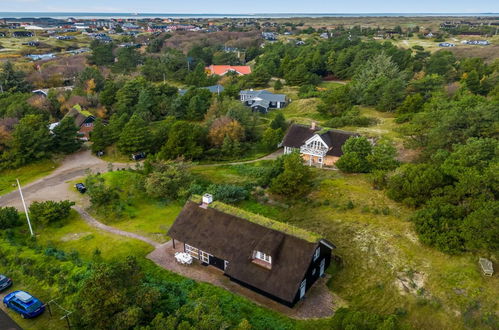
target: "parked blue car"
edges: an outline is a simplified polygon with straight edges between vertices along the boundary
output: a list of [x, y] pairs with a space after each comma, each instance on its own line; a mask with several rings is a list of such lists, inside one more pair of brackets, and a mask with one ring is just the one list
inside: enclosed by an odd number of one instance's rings
[[44, 313], [45, 307], [42, 302], [28, 293], [24, 291], [15, 291], [5, 296], [3, 300], [4, 305], [19, 314], [24, 318], [32, 318]]
[[1, 292], [8, 288], [13, 284], [12, 280], [4, 275], [0, 274], [0, 292]]

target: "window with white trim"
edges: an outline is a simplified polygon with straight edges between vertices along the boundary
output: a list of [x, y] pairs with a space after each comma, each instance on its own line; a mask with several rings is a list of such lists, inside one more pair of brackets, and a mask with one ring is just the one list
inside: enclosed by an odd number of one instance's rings
[[314, 255], [314, 259], [313, 260], [315, 261], [319, 258], [320, 254], [320, 247], [318, 247], [315, 251]]
[[259, 251], [255, 251], [254, 254], [254, 258], [257, 259], [264, 261], [270, 264], [271, 264], [272, 259], [270, 255], [264, 253]]
[[189, 254], [193, 257], [197, 259], [199, 259], [199, 251], [198, 249], [187, 244], [185, 244], [185, 252]]
[[207, 252], [201, 251], [200, 252], [200, 260], [205, 263], [209, 263], [209, 256], [210, 256]]

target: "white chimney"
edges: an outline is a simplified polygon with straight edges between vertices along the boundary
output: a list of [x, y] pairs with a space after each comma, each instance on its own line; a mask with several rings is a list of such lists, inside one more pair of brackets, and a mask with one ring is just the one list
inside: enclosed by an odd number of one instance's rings
[[315, 130], [316, 128], [316, 122], [314, 121], [312, 121], [311, 126], [311, 130]]
[[207, 193], [203, 195], [202, 200], [203, 204], [208, 205], [212, 203], [213, 201], [213, 196], [210, 194]]

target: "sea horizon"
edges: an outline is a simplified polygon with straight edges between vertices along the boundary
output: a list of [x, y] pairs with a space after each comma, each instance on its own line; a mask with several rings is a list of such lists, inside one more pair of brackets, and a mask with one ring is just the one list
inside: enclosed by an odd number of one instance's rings
[[0, 12], [0, 18], [43, 18], [66, 19], [71, 17], [85, 19], [137, 18], [135, 19], [148, 18], [297, 18], [304, 17], [302, 18], [337, 17], [474, 17], [478, 16], [483, 17], [492, 17], [499, 16], [499, 13], [240, 13], [236, 14], [222, 13], [205, 13], [201, 14], [183, 13], [130, 13], [126, 12], [122, 13], [100, 12]]

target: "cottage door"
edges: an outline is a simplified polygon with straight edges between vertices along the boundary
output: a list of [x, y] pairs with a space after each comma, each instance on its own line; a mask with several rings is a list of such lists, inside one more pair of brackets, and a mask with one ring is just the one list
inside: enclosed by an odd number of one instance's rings
[[304, 297], [306, 289], [306, 280], [307, 279], [303, 280], [300, 286], [300, 299]]
[[325, 259], [322, 259], [320, 265], [320, 276], [322, 277], [324, 273], [325, 269]]

